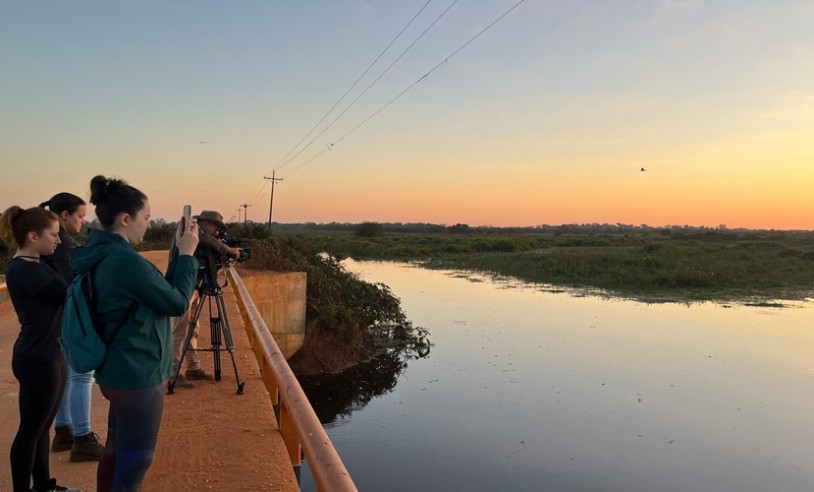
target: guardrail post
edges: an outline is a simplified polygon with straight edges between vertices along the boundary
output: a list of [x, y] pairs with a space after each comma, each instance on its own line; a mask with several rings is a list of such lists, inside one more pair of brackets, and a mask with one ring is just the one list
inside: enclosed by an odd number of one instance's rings
[[283, 436], [292, 464], [296, 467], [301, 467], [302, 448], [300, 439], [296, 431], [295, 424], [292, 418], [291, 412], [285, 402], [281, 402], [279, 406], [280, 414], [280, 430]]

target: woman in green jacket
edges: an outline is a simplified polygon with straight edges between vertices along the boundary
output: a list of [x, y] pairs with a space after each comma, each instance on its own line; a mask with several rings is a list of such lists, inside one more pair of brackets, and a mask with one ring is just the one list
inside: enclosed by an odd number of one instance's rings
[[150, 224], [150, 204], [145, 194], [121, 180], [95, 176], [90, 183], [92, 204], [103, 229], [90, 231], [85, 247], [71, 251], [71, 264], [79, 275], [94, 268], [94, 278], [98, 297], [97, 310], [108, 337], [121, 325], [110, 344], [107, 361], [94, 374], [102, 393], [110, 402], [106, 448], [97, 470], [97, 490], [102, 491], [138, 491], [152, 461], [163, 408], [163, 382], [170, 377], [173, 355], [170, 316], [178, 316], [184, 313], [193, 290], [198, 264], [193, 255], [198, 243], [198, 228], [196, 222], [180, 225], [176, 235], [176, 245], [165, 275], [135, 251], [134, 246], [141, 242]]

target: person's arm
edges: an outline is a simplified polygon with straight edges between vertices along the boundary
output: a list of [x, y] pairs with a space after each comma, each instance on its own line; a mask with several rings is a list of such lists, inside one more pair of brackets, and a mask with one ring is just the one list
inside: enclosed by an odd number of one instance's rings
[[[112, 286], [121, 296], [135, 300], [145, 305], [158, 315], [173, 316], [181, 316], [186, 310], [192, 293], [197, 272], [197, 259], [188, 255], [179, 255], [168, 268], [167, 277], [163, 276], [157, 268], [134, 251], [115, 259], [115, 266], [97, 273], [97, 286]], [[102, 263], [100, 270], [106, 266]]]
[[[164, 277], [167, 282], [174, 285], [179, 281], [183, 282], [190, 269], [193, 273], [192, 287], [188, 298], [192, 295], [198, 274], [199, 266], [199, 261], [197, 257], [188, 255], [175, 254], [172, 257]], [[176, 254], [178, 252], [176, 247]]]
[[227, 245], [210, 235], [205, 233], [202, 231], [199, 237], [199, 245], [203, 245], [208, 247], [214, 250], [223, 255], [229, 255], [230, 249]]
[[67, 291], [67, 284], [62, 278], [51, 273], [44, 271], [43, 268], [51, 268], [48, 266], [31, 264], [26, 281], [26, 289], [31, 295], [36, 296], [48, 304], [61, 305], [65, 303]]
[[236, 247], [231, 247], [219, 240], [201, 231], [200, 244], [203, 244], [213, 249], [222, 255], [230, 256], [236, 259], [239, 258], [241, 249]]

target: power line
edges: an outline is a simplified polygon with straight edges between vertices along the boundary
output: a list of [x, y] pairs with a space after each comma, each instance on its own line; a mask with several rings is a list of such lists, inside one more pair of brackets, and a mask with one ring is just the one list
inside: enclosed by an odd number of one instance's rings
[[268, 182], [264, 180], [260, 180], [260, 182], [255, 186], [254, 190], [250, 193], [249, 198], [244, 201], [247, 203], [256, 201], [259, 196], [263, 193], [264, 189]]
[[281, 168], [291, 160], [297, 157], [305, 148], [299, 151], [297, 154], [287, 161], [286, 160], [292, 152], [293, 152], [311, 135], [327, 117], [341, 102], [372, 68], [415, 20], [421, 13], [428, 6], [432, 0], [428, 0], [421, 8], [384, 49], [352, 84], [336, 102], [285, 156], [275, 165], [275, 170]]
[[433, 72], [446, 63], [457, 54], [519, 6], [526, 0], [519, 0], [519, 1], [484, 28], [473, 36], [459, 47], [443, 60], [422, 76], [354, 127], [349, 131], [333, 142], [328, 147], [293, 169], [288, 175], [300, 169], [315, 159], [329, 148], [334, 148], [335, 143], [339, 143], [393, 103], [419, 83], [427, 79]]
[[[293, 156], [289, 158], [289, 156], [311, 134], [340, 103], [371, 69], [400, 37], [406, 30], [424, 10], [432, 0], [428, 0], [401, 30], [363, 72], [357, 79], [325, 114], [279, 162], [272, 171], [279, 169], [298, 156], [307, 148], [311, 145], [316, 138], [310, 142], [307, 146], [300, 150]], [[249, 202], [253, 201], [259, 197], [267, 183], [265, 179], [259, 182], [250, 194], [250, 198], [245, 201]]]
[[286, 176], [289, 176], [306, 165], [314, 160], [328, 150], [324, 149], [319, 152], [300, 164], [289, 172]]
[[278, 170], [296, 158], [317, 140], [321, 136], [329, 129], [352, 107], [410, 50], [457, 2], [459, 0], [453, 0], [451, 4], [427, 27], [424, 30], [388, 67], [370, 84], [338, 115], [322, 130], [304, 147], [294, 155], [276, 168]]

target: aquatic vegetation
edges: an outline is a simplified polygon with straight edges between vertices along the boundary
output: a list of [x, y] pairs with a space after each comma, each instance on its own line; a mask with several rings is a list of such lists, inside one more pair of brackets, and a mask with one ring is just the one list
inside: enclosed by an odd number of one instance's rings
[[428, 268], [457, 269], [513, 277], [527, 282], [575, 288], [600, 289], [609, 294], [651, 301], [734, 300], [753, 302], [757, 299], [803, 299], [811, 296], [814, 284], [814, 234], [808, 233], [708, 233], [666, 234], [662, 233], [620, 234], [424, 234], [390, 233], [374, 238], [360, 238], [344, 233], [305, 234], [300, 236], [336, 256], [349, 256], [359, 259], [410, 261]]

